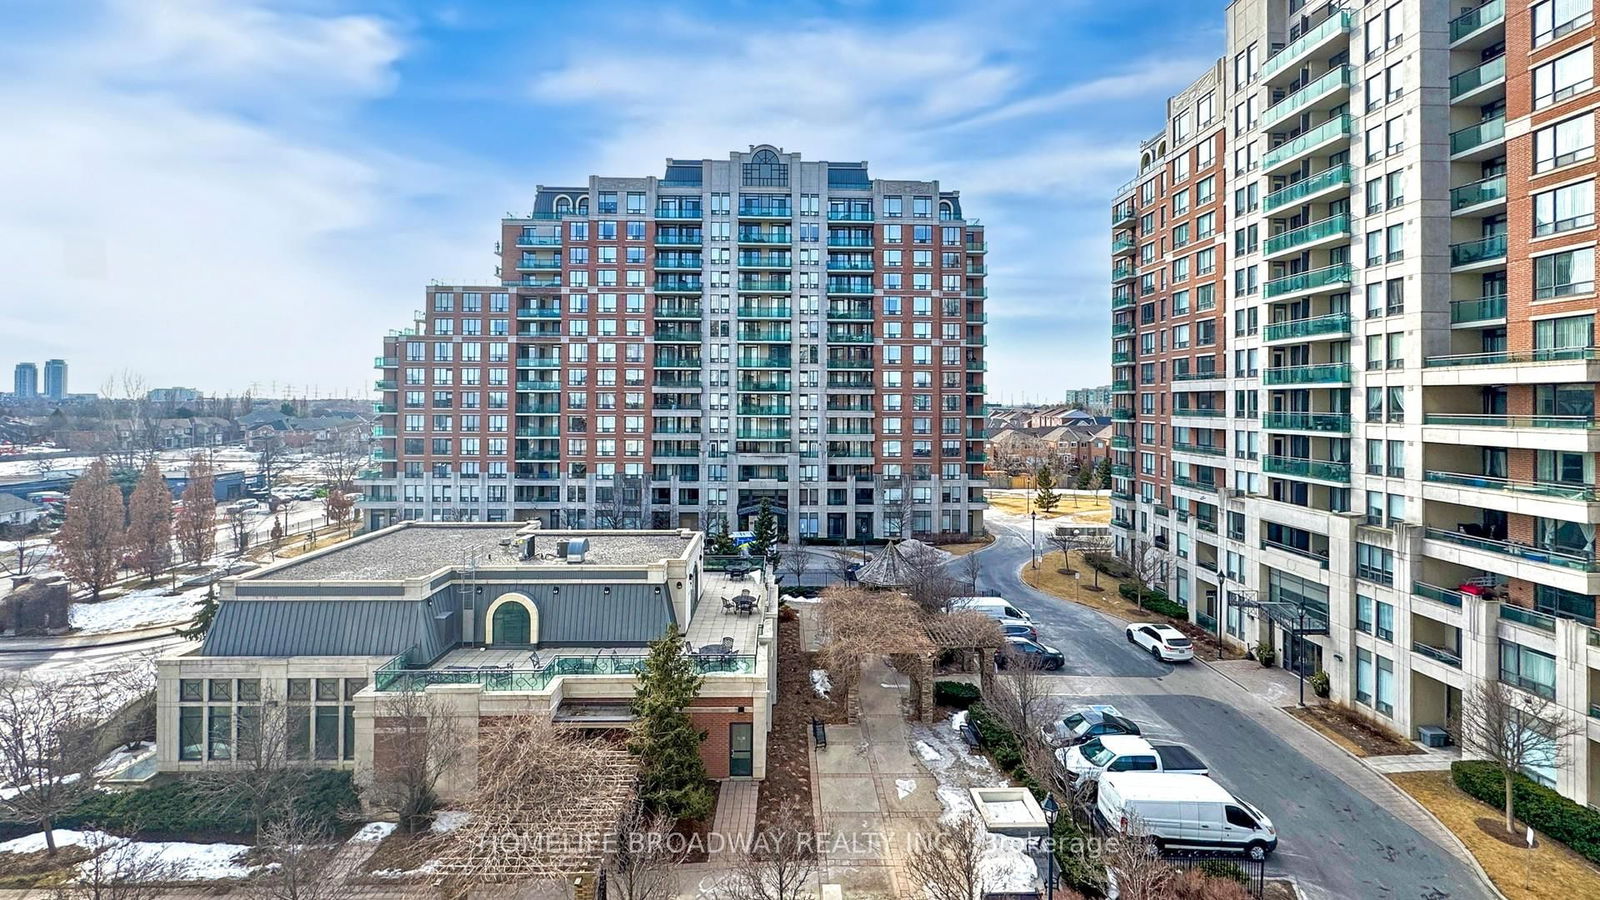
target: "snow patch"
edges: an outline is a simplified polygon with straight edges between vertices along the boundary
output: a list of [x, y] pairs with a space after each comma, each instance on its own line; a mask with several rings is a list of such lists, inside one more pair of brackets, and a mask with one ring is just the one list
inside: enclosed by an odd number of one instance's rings
[[820, 669], [815, 669], [811, 671], [811, 680], [814, 691], [818, 697], [831, 700], [831, 681], [826, 670]]
[[[247, 878], [255, 868], [239, 861], [250, 848], [244, 845], [227, 843], [214, 843], [129, 841], [130, 857], [141, 862], [156, 860], [175, 869], [174, 877], [183, 880], [211, 880]], [[81, 846], [102, 848], [123, 845], [122, 839], [100, 832], [56, 829], [53, 834], [56, 847]], [[0, 853], [24, 854], [41, 852], [47, 849], [44, 832], [36, 832], [0, 844]], [[84, 873], [86, 864], [80, 864], [80, 874]]]
[[897, 779], [895, 783], [899, 800], [903, 800], [911, 794], [915, 792], [917, 788], [917, 782], [913, 779]]
[[469, 814], [463, 811], [442, 811], [437, 813], [430, 827], [430, 831], [434, 833], [448, 833], [461, 827], [469, 819]]
[[82, 634], [99, 634], [131, 630], [142, 627], [183, 624], [192, 620], [206, 593], [206, 587], [196, 588], [168, 597], [166, 587], [152, 587], [131, 592], [111, 600], [95, 603], [76, 602], [71, 606], [69, 621]]
[[968, 721], [968, 710], [960, 710], [952, 715], [950, 722], [951, 728], [958, 733], [962, 731]]
[[916, 742], [916, 749], [920, 757], [926, 762], [939, 762], [942, 758], [940, 752], [925, 741], [920, 740]]
[[349, 843], [375, 843], [380, 842], [392, 834], [397, 828], [397, 823], [381, 822], [372, 822], [366, 824], [349, 839]]

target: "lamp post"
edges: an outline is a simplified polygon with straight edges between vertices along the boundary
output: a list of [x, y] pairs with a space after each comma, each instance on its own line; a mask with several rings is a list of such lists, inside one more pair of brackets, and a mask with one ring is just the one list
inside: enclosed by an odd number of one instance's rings
[[1045, 848], [1047, 856], [1047, 878], [1046, 883], [1048, 900], [1053, 900], [1053, 892], [1055, 880], [1054, 869], [1054, 832], [1053, 827], [1059, 815], [1059, 806], [1052, 793], [1047, 793], [1047, 797], [1041, 806], [1047, 825], [1048, 832], [1045, 844]]
[[1031, 540], [1030, 540], [1032, 555], [1032, 569], [1037, 570], [1037, 536], [1036, 532], [1037, 512], [1030, 512], [1030, 524]]

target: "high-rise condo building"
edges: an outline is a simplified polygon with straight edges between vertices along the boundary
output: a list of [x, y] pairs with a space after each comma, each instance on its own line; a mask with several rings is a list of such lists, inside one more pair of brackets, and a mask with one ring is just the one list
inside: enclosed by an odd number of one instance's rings
[[31, 362], [17, 363], [14, 369], [14, 383], [13, 396], [19, 400], [29, 400], [37, 397], [39, 390], [38, 368], [36, 364]]
[[61, 359], [48, 359], [44, 365], [44, 394], [50, 400], [59, 402], [65, 398], [68, 392], [67, 381], [67, 363]]
[[430, 285], [412, 326], [382, 340], [377, 469], [365, 475], [365, 519], [374, 528], [400, 520], [539, 521], [550, 527], [747, 527], [764, 502], [776, 513], [787, 537], [857, 540], [908, 534], [969, 534], [981, 531], [984, 503], [985, 240], [982, 225], [965, 217], [959, 194], [933, 181], [873, 179], [865, 163], [812, 161], [767, 145], [718, 160], [668, 160], [662, 176], [590, 177], [585, 185], [537, 188], [531, 214], [502, 221], [499, 281], [480, 286]]
[[1333, 698], [1412, 739], [1438, 740], [1476, 682], [1494, 679], [1556, 702], [1589, 730], [1564, 745], [1564, 765], [1532, 767], [1528, 774], [1582, 803], [1600, 802], [1600, 630], [1595, 629], [1600, 567], [1596, 554], [1599, 360], [1594, 333], [1595, 79], [1594, 0], [1495, 0], [1472, 8], [1444, 0], [1314, 3], [1297, 0], [1234, 0], [1226, 10], [1227, 54], [1191, 88], [1168, 101], [1163, 130], [1142, 144], [1137, 175], [1113, 204], [1114, 535], [1121, 551], [1158, 569], [1194, 619], [1238, 644], [1276, 648], [1282, 666], [1329, 674]]

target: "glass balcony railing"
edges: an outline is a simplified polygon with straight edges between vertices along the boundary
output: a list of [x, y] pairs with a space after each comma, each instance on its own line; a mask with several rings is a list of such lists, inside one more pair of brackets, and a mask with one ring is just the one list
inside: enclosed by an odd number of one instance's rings
[[1313, 365], [1268, 368], [1264, 370], [1264, 384], [1269, 385], [1297, 385], [1326, 383], [1347, 384], [1351, 381], [1350, 368], [1347, 363], [1326, 363]]
[[1463, 596], [1460, 592], [1436, 586], [1422, 582], [1413, 582], [1413, 594], [1455, 607], [1461, 607], [1463, 603]]
[[1589, 502], [1596, 501], [1596, 489], [1594, 485], [1523, 481], [1476, 474], [1424, 471], [1426, 482], [1474, 489], [1498, 491]]
[[1453, 268], [1505, 259], [1507, 255], [1507, 236], [1502, 234], [1487, 237], [1474, 241], [1452, 244], [1450, 248], [1451, 264]]
[[1464, 300], [1451, 301], [1451, 324], [1464, 324], [1504, 319], [1507, 314], [1507, 295], [1501, 295]]
[[1352, 427], [1351, 416], [1347, 414], [1298, 412], [1269, 412], [1263, 415], [1263, 427], [1268, 430], [1281, 430], [1304, 431], [1332, 434], [1350, 434]]
[[1112, 356], [1112, 361], [1114, 365], [1127, 364], [1132, 363], [1135, 358], [1135, 354], [1131, 351], [1113, 351]]
[[1556, 627], [1555, 617], [1546, 613], [1508, 604], [1501, 604], [1498, 616], [1503, 619], [1550, 632], [1554, 632]]
[[1349, 114], [1341, 114], [1304, 133], [1289, 139], [1268, 151], [1262, 158], [1262, 168], [1270, 169], [1293, 160], [1314, 148], [1330, 141], [1351, 136], [1353, 129], [1353, 120]]
[[1278, 456], [1267, 456], [1263, 458], [1263, 471], [1272, 474], [1344, 483], [1350, 482], [1350, 468], [1349, 463]]
[[1351, 183], [1352, 167], [1348, 164], [1342, 164], [1323, 171], [1268, 194], [1262, 201], [1263, 211], [1268, 212], [1299, 201], [1306, 197], [1339, 185], [1347, 186]]
[[1503, 142], [1505, 134], [1505, 121], [1504, 114], [1454, 132], [1450, 136], [1451, 155], [1467, 153], [1486, 144]]
[[786, 319], [791, 317], [790, 307], [784, 306], [739, 305], [737, 312], [738, 318], [765, 319]]
[[1215, 456], [1226, 456], [1225, 448], [1213, 445], [1182, 442], [1175, 441], [1172, 446], [1173, 451], [1200, 455]]
[[1127, 292], [1113, 292], [1112, 305], [1113, 310], [1128, 308], [1132, 308], [1135, 304], [1135, 300], [1131, 293]]
[[[1437, 527], [1427, 527], [1424, 537], [1473, 549], [1544, 564], [1587, 572], [1600, 571], [1592, 555], [1559, 550], [1539, 548], [1529, 545], [1475, 536]], [[1502, 606], [1502, 611], [1512, 607]]]
[[1555, 348], [1526, 351], [1494, 351], [1483, 353], [1433, 356], [1426, 359], [1423, 364], [1426, 368], [1556, 362], [1591, 361], [1600, 356], [1600, 349], [1589, 347]]
[[1259, 74], [1261, 79], [1269, 79], [1290, 64], [1300, 59], [1309, 49], [1318, 45], [1333, 34], [1350, 30], [1352, 23], [1351, 13], [1340, 10], [1268, 58], [1261, 66]]
[[1266, 327], [1263, 334], [1265, 340], [1270, 341], [1300, 339], [1325, 335], [1348, 334], [1351, 328], [1351, 316], [1347, 313], [1337, 313], [1327, 315], [1271, 324]]
[[1133, 334], [1135, 330], [1135, 326], [1129, 321], [1124, 323], [1114, 323], [1112, 327], [1112, 332], [1113, 336], [1127, 336]]
[[1426, 644], [1419, 641], [1413, 641], [1412, 648], [1413, 652], [1455, 668], [1461, 668], [1463, 662], [1458, 652]]
[[1330, 287], [1349, 286], [1352, 279], [1352, 270], [1350, 264], [1342, 263], [1315, 270], [1297, 273], [1270, 280], [1266, 284], [1264, 290], [1265, 296], [1270, 299], [1275, 297], [1304, 291], [1317, 290]]
[[1130, 280], [1135, 277], [1134, 267], [1125, 260], [1121, 260], [1113, 267], [1112, 276], [1114, 281]]
[[1456, 211], [1496, 201], [1504, 201], [1507, 193], [1507, 179], [1505, 175], [1499, 175], [1451, 189], [1451, 210]]
[[1220, 418], [1226, 415], [1225, 410], [1210, 408], [1177, 406], [1171, 412], [1172, 417], [1193, 418]]
[[1587, 430], [1595, 428], [1594, 419], [1590, 416], [1539, 416], [1492, 414], [1463, 414], [1429, 413], [1424, 415], [1424, 425], [1452, 427], [1486, 428]]
[[1262, 127], [1268, 127], [1298, 112], [1332, 91], [1339, 90], [1347, 91], [1352, 82], [1352, 68], [1346, 64], [1333, 69], [1266, 109], [1261, 120]]
[[1111, 440], [1111, 445], [1113, 449], [1120, 450], [1133, 450], [1133, 443], [1131, 438], [1123, 436], [1114, 436]]
[[1212, 481], [1201, 480], [1185, 476], [1174, 476], [1171, 483], [1175, 486], [1214, 494], [1219, 491], [1220, 485]]
[[1132, 409], [1119, 407], [1111, 410], [1111, 415], [1112, 419], [1120, 421], [1131, 421], [1134, 417], [1134, 413]]
[[1453, 43], [1492, 24], [1503, 21], [1505, 14], [1504, 0], [1490, 0], [1478, 7], [1456, 17], [1449, 22], [1449, 40]]
[[1452, 101], [1479, 88], [1496, 81], [1503, 81], [1506, 75], [1505, 58], [1503, 55], [1455, 75], [1450, 78], [1450, 96]]
[[1337, 236], [1348, 238], [1351, 232], [1350, 217], [1346, 214], [1340, 214], [1272, 236], [1263, 242], [1263, 254], [1272, 255]]

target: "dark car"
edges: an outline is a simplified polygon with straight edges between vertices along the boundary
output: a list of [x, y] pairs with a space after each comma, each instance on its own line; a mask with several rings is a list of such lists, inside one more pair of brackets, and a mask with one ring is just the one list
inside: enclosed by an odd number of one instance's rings
[[996, 668], [1006, 668], [1012, 658], [1026, 660], [1044, 670], [1058, 670], [1064, 667], [1064, 655], [1058, 650], [1031, 639], [1020, 637], [1008, 637], [1006, 645], [996, 657]]
[[1003, 635], [1008, 638], [1013, 637], [1021, 637], [1036, 642], [1038, 638], [1038, 630], [1033, 624], [1019, 623], [1005, 624], [1000, 625]]
[[1130, 735], [1137, 736], [1141, 734], [1139, 726], [1121, 714], [1114, 706], [1098, 704], [1076, 709], [1057, 722], [1045, 728], [1046, 733], [1056, 744], [1064, 746], [1078, 744], [1095, 737], [1107, 735]]

